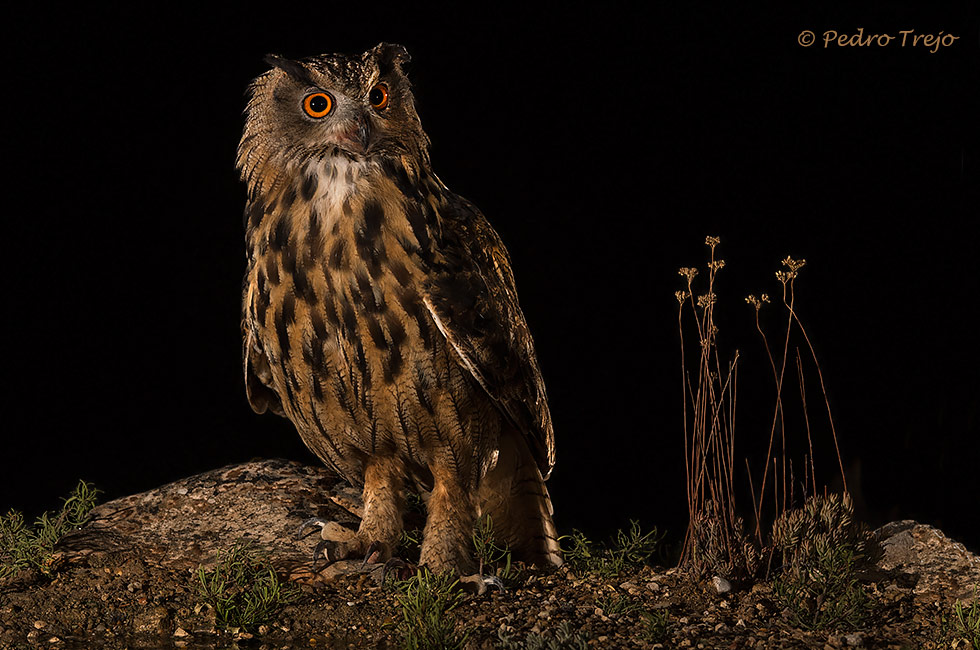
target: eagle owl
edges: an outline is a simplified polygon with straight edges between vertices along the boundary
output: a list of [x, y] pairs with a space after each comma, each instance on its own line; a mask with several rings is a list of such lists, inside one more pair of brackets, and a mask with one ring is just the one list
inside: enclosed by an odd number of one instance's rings
[[554, 438], [546, 393], [529, 330], [518, 301], [508, 253], [487, 220], [473, 204], [449, 190], [431, 169], [428, 138], [416, 113], [411, 86], [402, 68], [410, 56], [401, 45], [381, 44], [360, 56], [324, 55], [301, 60], [267, 56], [271, 69], [253, 81], [236, 162], [249, 191], [245, 217], [247, 261], [243, 300], [244, 367], [248, 399], [256, 412], [272, 411], [291, 419], [306, 445], [331, 468], [363, 490], [364, 513], [359, 530], [332, 538], [334, 556], [388, 560], [399, 539], [406, 490], [428, 490], [420, 563], [434, 570], [470, 570], [472, 529], [481, 513], [491, 515], [498, 539], [525, 560], [549, 567], [562, 563], [545, 482], [554, 464]]

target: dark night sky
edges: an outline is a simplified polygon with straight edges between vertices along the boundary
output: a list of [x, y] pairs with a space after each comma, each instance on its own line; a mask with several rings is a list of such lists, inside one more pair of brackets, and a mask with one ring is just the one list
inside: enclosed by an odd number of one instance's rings
[[[863, 7], [789, 3], [772, 10], [657, 4], [638, 11], [553, 7], [514, 14], [502, 8], [388, 11], [378, 5], [344, 14], [331, 3], [296, 5], [271, 19], [253, 20], [233, 13], [81, 11], [15, 16], [4, 26], [7, 124], [5, 190], [5, 426], [0, 461], [0, 508], [16, 507], [36, 516], [85, 477], [113, 498], [226, 464], [275, 455], [315, 463], [288, 421], [252, 413], [245, 398], [240, 362], [239, 301], [244, 252], [241, 215], [246, 194], [233, 166], [247, 87], [268, 51], [297, 57], [332, 51], [361, 52], [384, 40], [408, 46], [419, 114], [431, 137], [434, 169], [451, 188], [479, 205], [511, 250], [521, 300], [537, 344], [555, 420], [558, 461], [550, 486], [560, 530], [578, 527], [601, 537], [634, 517], [680, 536], [685, 522], [676, 304], [677, 268], [704, 264], [704, 236], [720, 235], [727, 265], [719, 282], [722, 349], [741, 352], [737, 458], [768, 439], [772, 405], [768, 368], [743, 295], [779, 289], [773, 273], [786, 254], [809, 260], [799, 282], [798, 307], [820, 356], [846, 464], [861, 463], [861, 490], [870, 524], [909, 517], [933, 524], [980, 550], [978, 436], [977, 255], [980, 182], [978, 7], [974, 1], [939, 8], [894, 2]], [[866, 33], [951, 33], [961, 38], [939, 52], [899, 45], [823, 49], [824, 30], [852, 34], [861, 26]], [[804, 49], [796, 40], [804, 28], [818, 33], [818, 44]], [[819, 457], [821, 477], [830, 482], [835, 461]], [[810, 408], [821, 407], [817, 384], [809, 385]]]

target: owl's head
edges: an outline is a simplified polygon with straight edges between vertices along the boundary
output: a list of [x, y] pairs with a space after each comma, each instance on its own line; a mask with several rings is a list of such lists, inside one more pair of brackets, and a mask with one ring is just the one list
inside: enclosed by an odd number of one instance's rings
[[273, 68], [252, 82], [246, 113], [246, 124], [238, 152], [238, 166], [246, 180], [252, 180], [253, 172], [270, 164], [280, 168], [290, 163], [336, 155], [362, 160], [383, 156], [407, 155], [428, 161], [428, 142], [415, 109], [411, 86], [401, 67], [411, 58], [403, 46], [383, 43], [359, 56], [331, 54], [294, 61], [272, 54], [265, 59]]

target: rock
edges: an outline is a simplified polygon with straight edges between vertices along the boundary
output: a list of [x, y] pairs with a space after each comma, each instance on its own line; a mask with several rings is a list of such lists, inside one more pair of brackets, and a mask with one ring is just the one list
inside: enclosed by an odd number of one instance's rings
[[722, 594], [728, 593], [731, 591], [732, 587], [731, 583], [726, 579], [719, 576], [713, 576], [712, 581], [717, 593]]
[[903, 574], [914, 583], [913, 592], [917, 599], [928, 601], [942, 600], [951, 602], [955, 600], [972, 598], [974, 589], [980, 582], [980, 558], [972, 554], [961, 544], [949, 539], [940, 531], [930, 526], [908, 520], [889, 523], [874, 532], [884, 552], [877, 566], [885, 571]]
[[142, 493], [110, 501], [95, 508], [92, 513], [93, 521], [83, 529], [64, 538], [57, 547], [72, 556], [130, 550], [137, 550], [139, 557], [148, 564], [183, 570], [213, 563], [218, 550], [227, 550], [239, 539], [247, 539], [269, 552], [276, 567], [287, 573], [296, 567], [309, 567], [311, 552], [317, 541], [315, 533], [302, 540], [296, 540], [295, 531], [306, 518], [316, 516], [357, 526], [358, 522], [348, 509], [337, 505], [337, 501], [356, 509], [356, 496], [347, 485], [325, 468], [272, 458], [229, 466], [194, 476]]

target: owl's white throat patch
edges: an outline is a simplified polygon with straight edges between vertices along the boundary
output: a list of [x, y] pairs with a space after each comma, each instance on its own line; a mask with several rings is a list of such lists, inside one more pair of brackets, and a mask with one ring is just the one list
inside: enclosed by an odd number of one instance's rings
[[327, 227], [332, 226], [334, 221], [342, 216], [344, 203], [362, 188], [370, 163], [352, 160], [344, 156], [328, 156], [310, 164], [312, 168], [306, 173], [316, 178], [316, 186], [311, 202], [318, 213], [326, 217]]

